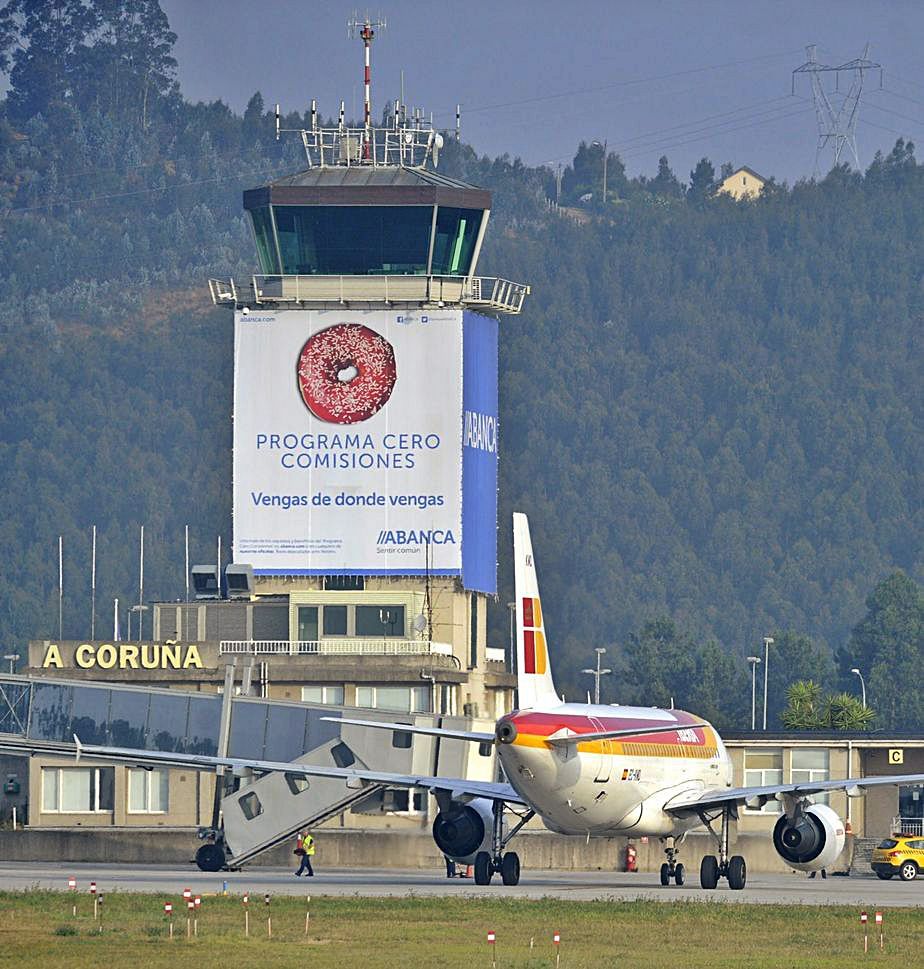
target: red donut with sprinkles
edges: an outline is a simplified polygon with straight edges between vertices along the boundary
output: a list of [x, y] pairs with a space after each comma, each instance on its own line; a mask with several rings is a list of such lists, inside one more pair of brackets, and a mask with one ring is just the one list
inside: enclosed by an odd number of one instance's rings
[[361, 324], [340, 323], [313, 334], [305, 343], [299, 355], [297, 366], [297, 379], [300, 393], [305, 404], [316, 417], [326, 422], [338, 424], [353, 424], [367, 420], [377, 413], [389, 400], [397, 379], [395, 355], [391, 344], [375, 331]]

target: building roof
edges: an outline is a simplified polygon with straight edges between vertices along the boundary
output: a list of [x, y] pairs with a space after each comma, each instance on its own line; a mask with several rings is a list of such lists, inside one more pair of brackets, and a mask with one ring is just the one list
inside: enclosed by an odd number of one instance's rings
[[344, 166], [337, 165], [313, 168], [276, 179], [263, 186], [244, 192], [244, 208], [251, 209], [269, 204], [298, 205], [431, 205], [438, 204], [488, 210], [491, 206], [491, 193], [430, 169], [364, 165]]
[[[742, 172], [745, 172], [751, 175], [755, 178], [765, 183], [768, 180], [748, 166], [744, 165], [735, 169], [727, 178], [733, 177], [733, 176]], [[724, 182], [727, 179], [723, 179]]]

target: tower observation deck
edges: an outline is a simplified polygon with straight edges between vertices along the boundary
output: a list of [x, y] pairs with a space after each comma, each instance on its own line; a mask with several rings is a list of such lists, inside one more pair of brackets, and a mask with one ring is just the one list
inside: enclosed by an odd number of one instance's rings
[[[443, 137], [417, 110], [409, 118], [406, 107], [396, 100], [390, 110], [390, 123], [380, 126], [347, 127], [342, 101], [338, 125], [326, 128], [319, 122], [316, 102], [312, 102], [310, 128], [294, 130], [304, 145], [307, 169], [244, 192], [244, 206], [251, 218], [260, 270], [242, 286], [232, 280], [209, 279], [213, 302], [231, 307], [306, 308], [458, 307], [518, 314], [529, 291], [528, 285], [475, 274], [491, 208], [491, 193], [437, 172]], [[277, 105], [277, 137], [282, 133]]]

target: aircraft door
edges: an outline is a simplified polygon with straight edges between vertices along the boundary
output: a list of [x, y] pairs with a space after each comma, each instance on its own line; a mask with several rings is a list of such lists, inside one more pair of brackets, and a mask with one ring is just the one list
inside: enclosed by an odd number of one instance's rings
[[[597, 768], [595, 778], [595, 783], [605, 783], [609, 781], [611, 772], [612, 762], [611, 740], [603, 740], [599, 742], [601, 746], [599, 754], [595, 755], [597, 759]], [[593, 718], [589, 718], [595, 732], [602, 732], [606, 729], [599, 720]]]

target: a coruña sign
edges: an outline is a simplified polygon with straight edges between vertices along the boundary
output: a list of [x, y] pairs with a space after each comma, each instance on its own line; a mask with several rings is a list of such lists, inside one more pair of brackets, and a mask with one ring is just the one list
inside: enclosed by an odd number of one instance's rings
[[[195, 644], [158, 643], [136, 644], [119, 642], [98, 644], [84, 643], [77, 646], [73, 654], [74, 666], [83, 669], [172, 669], [176, 670], [193, 668], [202, 669], [203, 665], [198, 648]], [[50, 643], [46, 647], [42, 662], [42, 668], [65, 668], [58, 644]]]

